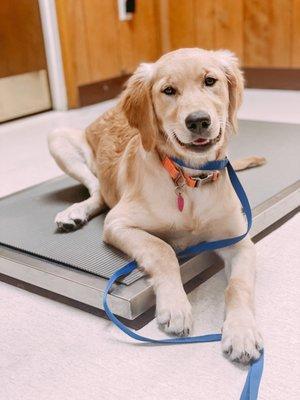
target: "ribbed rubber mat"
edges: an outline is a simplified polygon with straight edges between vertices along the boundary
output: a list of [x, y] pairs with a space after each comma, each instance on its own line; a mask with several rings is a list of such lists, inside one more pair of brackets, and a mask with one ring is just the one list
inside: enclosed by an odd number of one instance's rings
[[[89, 222], [84, 228], [74, 232], [64, 234], [55, 232], [56, 228], [54, 222], [55, 215], [72, 204], [88, 198], [88, 192], [74, 180], [65, 177], [44, 183], [0, 200], [0, 242], [20, 250], [69, 266], [87, 271], [106, 278], [110, 277], [112, 273], [127, 262], [128, 258], [118, 250], [106, 245], [102, 241], [102, 234], [104, 215], [98, 216]], [[234, 138], [230, 146], [230, 159], [236, 159], [251, 155], [259, 155], [267, 157], [267, 164], [260, 168], [240, 172], [239, 177], [248, 194], [251, 205], [255, 207], [267, 200], [298, 180], [300, 175], [299, 162], [300, 125], [251, 121], [240, 121], [240, 135]], [[142, 273], [136, 271], [124, 279], [124, 283], [129, 284], [141, 277]]]
[[[81, 229], [68, 233], [57, 233], [54, 221], [55, 215], [73, 203], [81, 201], [89, 197], [85, 188], [72, 179], [63, 177], [39, 185], [17, 193], [0, 200], [0, 243], [35, 256], [92, 273], [108, 279], [115, 271], [128, 262], [129, 258], [118, 250], [103, 243], [102, 238], [103, 222], [106, 215], [97, 216]], [[140, 278], [143, 274], [139, 271], [135, 271], [121, 281], [126, 284], [130, 284]]]

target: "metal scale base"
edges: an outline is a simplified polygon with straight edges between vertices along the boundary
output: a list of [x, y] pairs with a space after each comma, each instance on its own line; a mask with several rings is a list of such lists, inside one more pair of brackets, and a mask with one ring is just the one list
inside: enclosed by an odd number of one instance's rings
[[[102, 294], [108, 278], [113, 272], [128, 261], [128, 257], [101, 242], [104, 215], [96, 217], [82, 229], [68, 234], [56, 234], [53, 221], [55, 214], [73, 203], [83, 200], [87, 194], [83, 187], [68, 177], [62, 177], [44, 183], [9, 196], [0, 200], [0, 279], [71, 304], [90, 311], [102, 310]], [[241, 121], [240, 126], [240, 134], [232, 140], [230, 158], [235, 159], [253, 155], [265, 156], [268, 163], [261, 167], [240, 172], [239, 177], [248, 195], [253, 211], [254, 218], [251, 236], [256, 236], [299, 207], [300, 201], [299, 187], [300, 165], [299, 159], [300, 149], [300, 125], [272, 123], [252, 121]], [[153, 290], [146, 278], [139, 272], [135, 272], [116, 286], [110, 296], [111, 309], [116, 314], [128, 320], [140, 320], [155, 303]], [[181, 263], [182, 281], [191, 287], [199, 282], [199, 274], [209, 275], [209, 271], [217, 271], [220, 267], [220, 260], [213, 254], [203, 254]]]

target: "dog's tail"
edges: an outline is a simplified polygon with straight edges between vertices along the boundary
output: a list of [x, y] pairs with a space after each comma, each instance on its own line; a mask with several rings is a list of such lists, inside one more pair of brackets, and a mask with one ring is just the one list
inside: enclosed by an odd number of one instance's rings
[[232, 164], [235, 171], [239, 171], [255, 167], [263, 165], [266, 163], [266, 159], [263, 157], [253, 156], [252, 156], [238, 160], [233, 161]]

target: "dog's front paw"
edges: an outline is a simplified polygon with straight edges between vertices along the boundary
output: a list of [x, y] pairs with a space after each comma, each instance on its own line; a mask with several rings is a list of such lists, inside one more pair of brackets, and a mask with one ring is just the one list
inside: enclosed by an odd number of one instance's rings
[[86, 223], [88, 219], [86, 211], [86, 207], [79, 203], [75, 203], [63, 211], [58, 213], [55, 219], [55, 222], [57, 226], [59, 231], [66, 232], [72, 231], [82, 227]]
[[248, 363], [252, 360], [258, 359], [263, 348], [263, 339], [256, 326], [255, 319], [251, 312], [240, 315], [233, 313], [228, 315], [224, 323], [222, 333], [222, 349], [225, 355], [226, 355], [233, 361], [238, 361], [244, 364]]
[[191, 306], [186, 295], [184, 291], [179, 294], [173, 293], [169, 297], [166, 292], [159, 295], [157, 295], [157, 300], [156, 315], [157, 321], [160, 326], [165, 332], [181, 336], [185, 336], [189, 335], [192, 329], [192, 317]]

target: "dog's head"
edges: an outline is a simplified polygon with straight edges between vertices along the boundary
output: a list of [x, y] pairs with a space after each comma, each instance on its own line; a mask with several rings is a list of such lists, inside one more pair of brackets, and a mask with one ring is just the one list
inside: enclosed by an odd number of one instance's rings
[[238, 65], [238, 59], [229, 51], [210, 51], [194, 48], [196, 49], [183, 49], [171, 52], [163, 56], [156, 62], [152, 64], [141, 64], [129, 80], [121, 99], [121, 103], [130, 125], [138, 129], [141, 135], [143, 145], [147, 152], [156, 146], [168, 155], [175, 155], [193, 162], [199, 162], [215, 158], [226, 145], [228, 133], [236, 130], [237, 110], [241, 103], [243, 88], [243, 77]]

